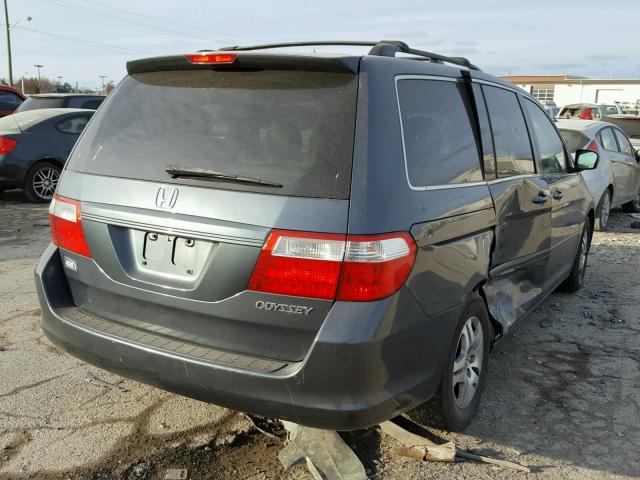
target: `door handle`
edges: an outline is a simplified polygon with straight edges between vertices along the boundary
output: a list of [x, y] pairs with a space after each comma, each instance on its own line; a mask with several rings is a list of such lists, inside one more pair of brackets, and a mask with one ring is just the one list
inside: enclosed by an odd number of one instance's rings
[[536, 204], [540, 205], [546, 203], [549, 199], [549, 198], [544, 192], [540, 192], [539, 194], [535, 196], [532, 200], [533, 203]]
[[564, 195], [562, 191], [556, 190], [553, 194], [553, 198], [556, 200], [558, 200], [562, 199]]

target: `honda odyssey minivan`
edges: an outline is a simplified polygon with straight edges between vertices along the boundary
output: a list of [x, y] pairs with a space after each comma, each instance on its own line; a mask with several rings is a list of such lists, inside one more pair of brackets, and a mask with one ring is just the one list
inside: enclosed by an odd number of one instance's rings
[[475, 414], [486, 379], [490, 346], [558, 287], [574, 292], [583, 285], [594, 218], [594, 203], [578, 171], [596, 167], [598, 154], [579, 150], [572, 159], [554, 125], [540, 105], [527, 93], [478, 69], [467, 60], [412, 49], [402, 42], [337, 42], [372, 47], [366, 55], [291, 52], [286, 46], [315, 46], [324, 42], [237, 47], [128, 62], [128, 75], [94, 115], [71, 154], [49, 209], [53, 240], [35, 270], [44, 332], [57, 346], [94, 365], [176, 393], [235, 409], [328, 429], [345, 430], [368, 427], [402, 413], [455, 430], [463, 429]]

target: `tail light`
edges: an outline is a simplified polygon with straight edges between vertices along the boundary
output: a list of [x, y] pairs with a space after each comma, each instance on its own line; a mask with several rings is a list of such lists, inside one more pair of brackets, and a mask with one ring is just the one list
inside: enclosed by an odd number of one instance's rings
[[586, 148], [587, 150], [592, 151], [598, 153], [598, 146], [596, 140], [592, 140], [588, 145]]
[[198, 53], [196, 54], [187, 54], [186, 57], [189, 62], [196, 64], [230, 64], [235, 62], [237, 55], [234, 53]]
[[323, 234], [274, 230], [267, 239], [248, 285], [249, 290], [296, 296], [349, 301], [371, 301], [384, 298], [396, 292], [404, 283], [413, 265], [416, 251], [416, 246], [411, 236], [405, 232], [380, 235], [355, 235]]
[[76, 200], [63, 197], [56, 194], [52, 200], [49, 209], [49, 213], [53, 243], [59, 247], [77, 254], [90, 258], [91, 254], [82, 229], [80, 203]]
[[12, 138], [4, 137], [0, 137], [0, 154], [7, 154], [14, 150], [18, 142], [18, 141]]

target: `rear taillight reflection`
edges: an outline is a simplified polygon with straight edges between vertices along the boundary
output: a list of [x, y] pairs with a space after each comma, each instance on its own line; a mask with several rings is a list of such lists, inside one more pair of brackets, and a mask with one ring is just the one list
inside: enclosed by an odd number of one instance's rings
[[0, 154], [7, 154], [14, 150], [18, 142], [18, 141], [12, 138], [4, 137], [0, 137]]
[[80, 202], [79, 201], [63, 197], [56, 194], [52, 200], [49, 209], [52, 237], [54, 244], [61, 248], [86, 257], [92, 257], [83, 232], [81, 218]]
[[586, 148], [587, 150], [592, 151], [598, 153], [598, 145], [596, 141], [597, 140], [592, 140], [588, 145]]
[[412, 267], [415, 256], [416, 246], [411, 236], [405, 232], [380, 235], [361, 235], [353, 236], [274, 230], [270, 235], [261, 253], [248, 286], [250, 290], [296, 296], [351, 301], [370, 301], [384, 298], [396, 292], [404, 283]]

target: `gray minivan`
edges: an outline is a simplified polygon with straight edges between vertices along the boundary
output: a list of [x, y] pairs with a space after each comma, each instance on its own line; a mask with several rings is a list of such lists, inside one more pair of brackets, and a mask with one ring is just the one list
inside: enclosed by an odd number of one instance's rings
[[50, 209], [53, 240], [35, 270], [44, 332], [56, 345], [97, 366], [173, 392], [236, 409], [321, 428], [345, 430], [367, 427], [407, 411], [416, 419], [460, 431], [474, 416], [485, 383], [490, 346], [559, 286], [574, 292], [583, 284], [594, 218], [594, 203], [577, 171], [596, 166], [597, 152], [578, 151], [572, 160], [549, 116], [529, 94], [478, 69], [466, 60], [412, 49], [402, 42], [388, 41], [377, 43], [353, 42], [373, 47], [367, 56], [260, 52], [280, 45], [241, 47], [128, 62], [128, 74], [95, 114], [71, 154]]

